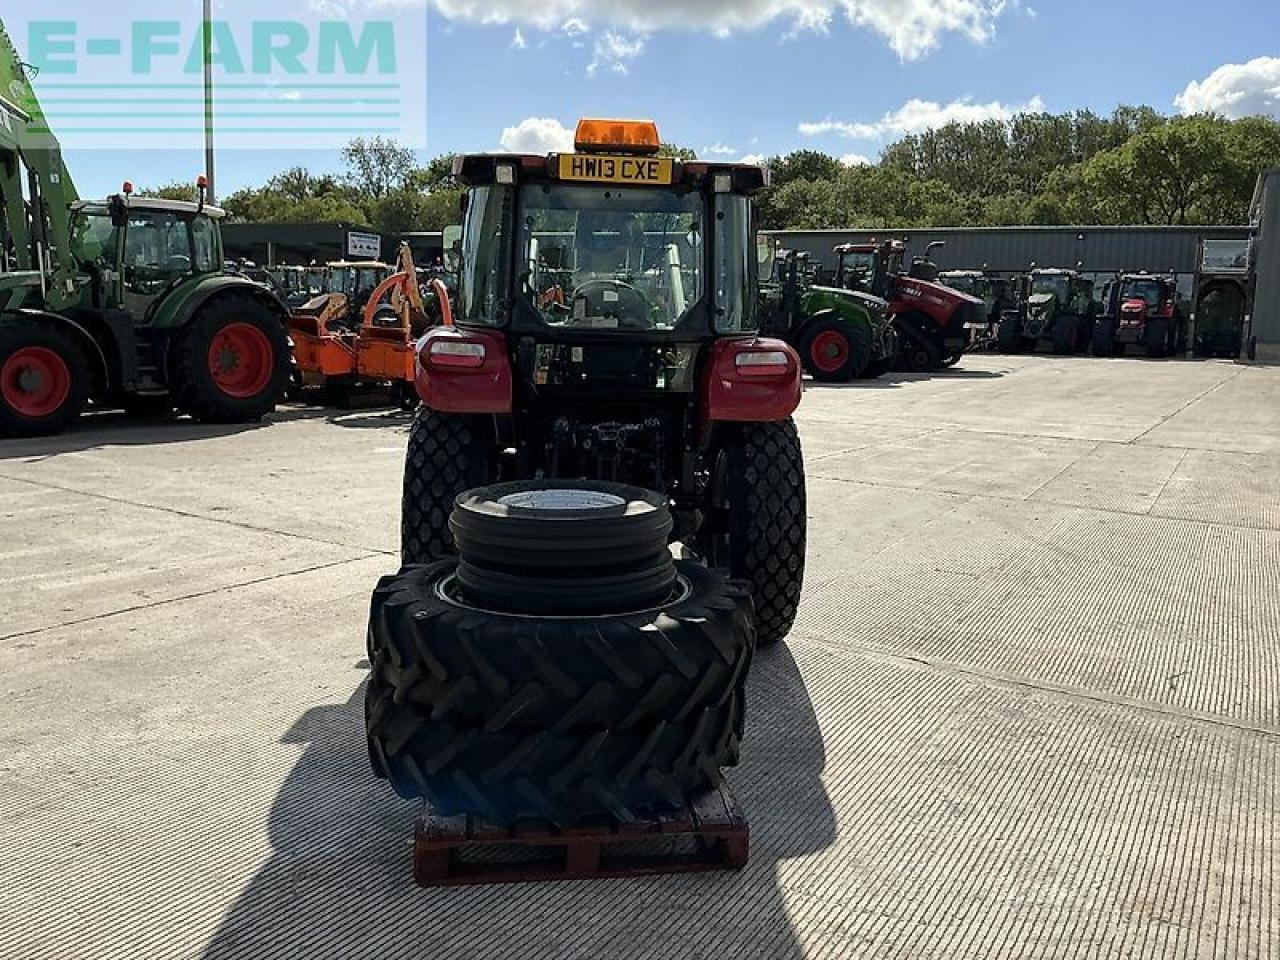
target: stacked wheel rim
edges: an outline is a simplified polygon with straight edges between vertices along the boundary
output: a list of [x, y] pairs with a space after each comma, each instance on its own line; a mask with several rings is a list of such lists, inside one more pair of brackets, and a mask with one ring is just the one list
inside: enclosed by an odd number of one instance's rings
[[670, 598], [676, 587], [676, 571], [668, 545], [673, 523], [667, 503], [660, 495], [625, 485], [583, 482], [549, 484], [531, 483], [506, 484], [473, 491], [458, 498], [449, 525], [461, 558], [456, 579], [469, 601], [489, 610], [537, 615], [600, 615], [644, 610]]

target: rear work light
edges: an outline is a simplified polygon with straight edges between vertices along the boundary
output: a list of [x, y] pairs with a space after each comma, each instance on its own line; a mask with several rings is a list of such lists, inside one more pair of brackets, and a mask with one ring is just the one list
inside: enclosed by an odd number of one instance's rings
[[661, 143], [657, 127], [653, 121], [598, 119], [581, 119], [578, 125], [575, 136], [575, 150], [579, 152], [615, 152], [651, 155], [659, 152]]
[[482, 343], [448, 339], [437, 339], [431, 343], [428, 358], [430, 365], [440, 367], [478, 368], [483, 366], [486, 356], [486, 347]]
[[783, 351], [745, 351], [737, 354], [735, 358], [735, 365], [740, 375], [745, 376], [774, 376], [785, 375], [790, 372], [789, 356]]

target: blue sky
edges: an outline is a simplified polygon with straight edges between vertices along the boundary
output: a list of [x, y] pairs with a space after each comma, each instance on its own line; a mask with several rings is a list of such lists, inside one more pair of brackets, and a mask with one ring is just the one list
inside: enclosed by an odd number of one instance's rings
[[[1145, 103], [1172, 114], [1183, 91], [1187, 109], [1209, 106], [1231, 113], [1280, 112], [1280, 49], [1280, 4], [1266, 0], [1222, 0], [1210, 6], [1185, 0], [1127, 2], [1028, 0], [634, 0], [435, 0], [430, 13], [420, 13], [422, 0], [395, 0], [399, 15], [427, 16], [427, 156], [454, 151], [543, 146], [584, 115], [654, 117], [665, 139], [729, 158], [783, 153], [802, 147], [871, 158], [900, 133], [954, 116], [996, 115], [1031, 104], [1055, 112], [1087, 107], [1104, 114], [1120, 103]], [[104, 151], [69, 150], [68, 162], [84, 196], [115, 191], [124, 177], [145, 185], [193, 178], [204, 162], [197, 150]], [[288, 148], [224, 151], [218, 156], [220, 193], [256, 183], [291, 165], [332, 172], [341, 166], [336, 151]], [[750, 29], [723, 29], [736, 15], [755, 18]], [[682, 9], [698, 22], [688, 27]]]

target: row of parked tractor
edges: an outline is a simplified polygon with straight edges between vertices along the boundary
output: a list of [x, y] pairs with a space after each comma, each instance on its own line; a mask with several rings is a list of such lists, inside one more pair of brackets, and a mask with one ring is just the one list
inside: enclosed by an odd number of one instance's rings
[[1186, 350], [1186, 334], [1175, 277], [1139, 271], [1122, 273], [1104, 283], [1099, 297], [1094, 282], [1073, 269], [1049, 268], [1014, 277], [974, 270], [939, 272], [938, 282], [984, 300], [987, 322], [975, 331], [973, 349], [1017, 353], [1047, 350], [1059, 355], [1092, 354], [1106, 357], [1123, 355], [1129, 348], [1141, 348], [1149, 357], [1162, 358]]
[[978, 270], [939, 271], [929, 256], [941, 243], [931, 244], [924, 256], [906, 263], [906, 245], [900, 239], [835, 247], [835, 269], [826, 269], [807, 253], [781, 249], [774, 239], [760, 239], [762, 329], [795, 345], [808, 373], [817, 381], [836, 382], [878, 378], [892, 370], [926, 373], [954, 366], [966, 352], [995, 351], [1012, 354], [1044, 350], [1060, 355], [1120, 356], [1133, 347], [1151, 357], [1164, 358], [1184, 350], [1186, 334], [1175, 277], [1139, 271], [1122, 273], [1105, 283], [1099, 297], [1094, 282], [1073, 269], [1045, 268], [1014, 276]]

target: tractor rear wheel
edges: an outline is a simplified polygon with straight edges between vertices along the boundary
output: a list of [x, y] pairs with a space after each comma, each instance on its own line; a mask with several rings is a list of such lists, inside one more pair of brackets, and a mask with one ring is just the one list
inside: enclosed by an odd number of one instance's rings
[[1021, 319], [1015, 312], [1007, 312], [998, 323], [997, 344], [1001, 353], [1012, 354], [1019, 352], [1022, 342]]
[[1092, 338], [1092, 353], [1098, 357], [1111, 357], [1117, 355], [1116, 336], [1116, 324], [1114, 319], [1102, 318], [1095, 323]]
[[1074, 346], [1077, 338], [1078, 318], [1071, 315], [1060, 315], [1054, 324], [1052, 337], [1053, 347], [1053, 354], [1058, 355], [1071, 355], [1074, 351]]
[[937, 350], [928, 344], [915, 339], [908, 337], [901, 353], [901, 363], [907, 372], [924, 373], [930, 373], [936, 371], [942, 364], [942, 359]]
[[833, 318], [816, 318], [804, 328], [800, 340], [800, 352], [806, 371], [819, 382], [848, 382], [858, 377], [869, 363], [872, 350], [871, 330], [865, 324], [845, 321]]
[[53, 321], [37, 317], [0, 318], [0, 437], [37, 437], [60, 433], [76, 420], [87, 402], [92, 380], [89, 361], [74, 335]]
[[1169, 344], [1170, 328], [1168, 322], [1162, 318], [1148, 321], [1145, 333], [1149, 358], [1162, 359], [1169, 355]]
[[449, 523], [455, 500], [463, 493], [491, 482], [494, 465], [491, 418], [442, 413], [423, 407], [418, 411], [411, 428], [406, 459], [402, 500], [401, 553], [405, 566], [430, 563], [457, 555]]
[[249, 296], [232, 294], [218, 297], [201, 308], [194, 317], [175, 337], [171, 355], [171, 391], [175, 406], [204, 423], [254, 423], [273, 411], [289, 386], [292, 374], [291, 352], [283, 319], [261, 302]]
[[734, 426], [718, 457], [713, 474], [713, 525], [701, 539], [708, 561], [751, 585], [755, 608], [756, 643], [762, 647], [778, 643], [788, 635], [796, 618], [804, 581], [807, 535], [807, 511], [805, 472], [801, 442], [794, 420]]

